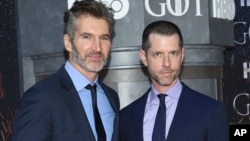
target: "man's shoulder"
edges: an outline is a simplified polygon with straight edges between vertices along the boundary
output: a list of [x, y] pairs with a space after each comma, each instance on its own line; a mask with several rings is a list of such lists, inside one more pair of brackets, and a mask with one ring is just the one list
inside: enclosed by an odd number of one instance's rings
[[223, 103], [218, 100], [207, 95], [197, 91], [191, 88], [184, 84], [183, 87], [182, 93], [180, 99], [181, 101], [185, 96], [185, 99], [189, 99], [193, 104], [202, 105], [213, 106], [217, 106], [222, 104]]

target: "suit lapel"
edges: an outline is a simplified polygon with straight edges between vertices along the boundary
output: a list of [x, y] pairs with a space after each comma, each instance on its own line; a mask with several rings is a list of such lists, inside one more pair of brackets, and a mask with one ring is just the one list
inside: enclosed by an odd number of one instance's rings
[[172, 124], [171, 124], [167, 139], [168, 140], [174, 140], [175, 137], [178, 137], [178, 131], [183, 125], [183, 120], [184, 120], [189, 117], [190, 110], [192, 107], [192, 99], [189, 95], [188, 89], [186, 85], [183, 84], [183, 89], [180, 96], [177, 106], [175, 114], [173, 118]]
[[149, 91], [151, 90], [149, 89], [142, 97], [138, 99], [139, 103], [137, 105], [134, 110], [137, 111], [133, 113], [135, 113], [135, 131], [138, 132], [137, 136], [136, 136], [138, 141], [142, 141], [143, 139], [143, 126], [144, 114], [147, 100]]
[[112, 108], [113, 108], [114, 112], [117, 113], [119, 112], [119, 107], [120, 105], [119, 100], [117, 95], [116, 97], [116, 93], [110, 89], [108, 88], [107, 87], [105, 84], [100, 81], [98, 81], [98, 82], [104, 91], [104, 92], [106, 95], [110, 103]]
[[59, 71], [61, 85], [64, 90], [62, 93], [62, 96], [65, 102], [65, 103], [68, 107], [68, 109], [71, 115], [72, 120], [74, 125], [72, 125], [78, 129], [78, 132], [82, 132], [83, 133], [80, 133], [84, 135], [83, 140], [85, 138], [91, 141], [95, 141], [95, 138], [90, 125], [85, 111], [83, 107], [79, 96], [74, 86], [72, 81], [64, 68], [61, 68]]

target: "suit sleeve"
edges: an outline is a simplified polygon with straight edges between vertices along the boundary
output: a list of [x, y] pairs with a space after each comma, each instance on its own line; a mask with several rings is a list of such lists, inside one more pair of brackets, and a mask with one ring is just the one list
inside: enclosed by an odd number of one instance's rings
[[12, 137], [12, 141], [48, 141], [50, 140], [51, 132], [51, 121], [49, 105], [48, 101], [42, 91], [33, 88], [26, 92], [23, 96], [21, 102], [17, 111], [16, 118], [14, 122], [13, 132]]
[[221, 103], [219, 104], [218, 104], [217, 108], [214, 113], [213, 117], [213, 121], [211, 121], [210, 127], [208, 133], [208, 141], [229, 141], [229, 123], [227, 114], [225, 106]]

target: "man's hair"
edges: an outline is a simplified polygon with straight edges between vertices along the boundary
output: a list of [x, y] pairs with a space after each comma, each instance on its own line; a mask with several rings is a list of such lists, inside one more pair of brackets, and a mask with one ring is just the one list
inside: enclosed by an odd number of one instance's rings
[[162, 21], [156, 21], [151, 23], [144, 29], [142, 37], [142, 48], [146, 54], [149, 48], [150, 48], [150, 44], [149, 39], [150, 34], [154, 33], [162, 35], [172, 36], [172, 35], [176, 34], [178, 35], [180, 40], [179, 41], [179, 45], [182, 49], [183, 45], [183, 38], [180, 29], [179, 30], [178, 26], [171, 22], [167, 21], [166, 21], [160, 20]]
[[73, 41], [74, 37], [74, 33], [76, 29], [76, 19], [83, 15], [88, 16], [92, 16], [99, 19], [103, 19], [108, 22], [109, 27], [109, 31], [111, 35], [112, 33], [115, 22], [113, 12], [114, 12], [111, 8], [107, 7], [104, 3], [95, 1], [96, 0], [82, 0], [80, 1], [76, 1], [70, 9], [64, 13], [64, 34], [68, 34]]

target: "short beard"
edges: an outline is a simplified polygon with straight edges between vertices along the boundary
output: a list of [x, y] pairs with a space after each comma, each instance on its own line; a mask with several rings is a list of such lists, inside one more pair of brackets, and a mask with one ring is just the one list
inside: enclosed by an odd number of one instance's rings
[[170, 78], [163, 78], [157, 77], [159, 76], [153, 73], [150, 75], [152, 75], [151, 78], [152, 79], [161, 86], [170, 86], [174, 84], [178, 78], [179, 73], [178, 71], [175, 75]]
[[[96, 73], [102, 70], [105, 64], [106, 64], [106, 60], [103, 60], [103, 61], [100, 65], [99, 67], [92, 67], [88, 64], [92, 62], [87, 62], [86, 57], [88, 54], [86, 56], [82, 57], [81, 58], [80, 54], [74, 45], [72, 43], [72, 60], [82, 68], [90, 72], [94, 72]], [[104, 56], [103, 54], [100, 55]], [[99, 63], [98, 61], [97, 63]]]

